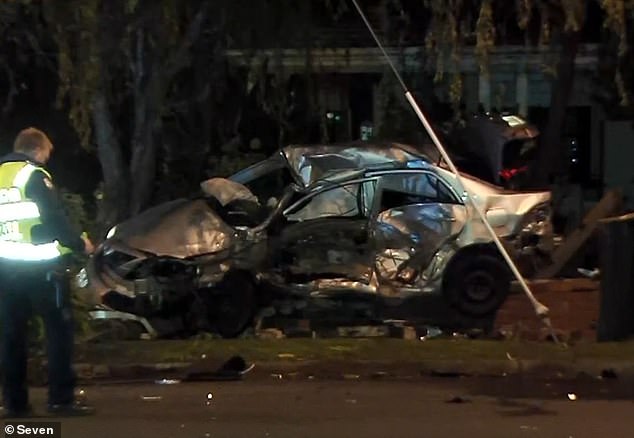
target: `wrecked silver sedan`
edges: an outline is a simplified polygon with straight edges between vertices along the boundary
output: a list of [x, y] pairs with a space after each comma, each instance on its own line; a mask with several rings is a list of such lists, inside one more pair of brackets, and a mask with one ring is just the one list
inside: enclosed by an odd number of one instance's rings
[[[161, 204], [113, 228], [87, 267], [87, 279], [104, 307], [149, 318], [179, 318], [187, 328], [211, 330], [227, 337], [238, 335], [251, 324], [257, 311], [282, 296], [286, 299], [320, 297], [336, 300], [339, 296], [380, 297], [387, 301], [400, 300], [419, 294], [441, 294], [460, 313], [475, 318], [492, 316], [505, 299], [510, 286], [510, 272], [464, 193], [459, 192], [455, 176], [440, 163], [434, 163], [415, 149], [405, 145], [356, 143], [324, 146], [291, 146], [227, 179], [217, 178], [202, 183], [204, 196]], [[551, 243], [550, 192], [510, 192], [463, 174], [465, 189], [481, 207], [513, 257], [526, 269], [540, 257], [548, 257]]]

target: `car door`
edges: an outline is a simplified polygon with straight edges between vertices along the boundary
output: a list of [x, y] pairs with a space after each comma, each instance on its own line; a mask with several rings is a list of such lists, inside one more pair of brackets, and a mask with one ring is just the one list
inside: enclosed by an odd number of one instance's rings
[[300, 283], [323, 279], [343, 278], [365, 284], [369, 284], [373, 261], [373, 253], [370, 249], [368, 234], [368, 227], [375, 184], [376, 180], [358, 180], [319, 189], [307, 195], [289, 207], [284, 213], [285, 225], [277, 238], [272, 251], [276, 267], [289, 282]]
[[442, 179], [434, 173], [426, 171], [401, 171], [382, 175], [379, 182], [372, 215], [371, 233], [373, 246], [375, 250], [377, 276], [380, 283], [395, 286], [413, 284], [422, 270], [429, 264], [433, 256], [445, 243], [454, 238], [461, 232], [465, 224], [467, 215], [466, 209], [458, 197]]

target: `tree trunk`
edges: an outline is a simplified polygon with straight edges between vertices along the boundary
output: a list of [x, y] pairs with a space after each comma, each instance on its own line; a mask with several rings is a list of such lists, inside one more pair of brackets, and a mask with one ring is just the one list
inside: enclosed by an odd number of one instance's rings
[[139, 109], [139, 113], [135, 122], [135, 130], [132, 145], [132, 155], [130, 164], [131, 192], [130, 211], [131, 215], [136, 215], [149, 207], [153, 196], [156, 176], [156, 142], [158, 136], [160, 122], [158, 113], [148, 108], [151, 104], [145, 103], [135, 103], [145, 109]]
[[105, 96], [102, 91], [97, 91], [93, 99], [93, 106], [92, 115], [98, 155], [104, 180], [104, 195], [97, 222], [107, 229], [128, 216], [128, 177], [121, 148], [115, 132], [111, 113]]
[[563, 163], [564, 152], [562, 143], [566, 111], [573, 85], [575, 69], [575, 62], [581, 36], [580, 32], [564, 33], [562, 40], [561, 52], [557, 69], [557, 75], [552, 84], [551, 101], [548, 122], [540, 142], [539, 157], [539, 165], [535, 170], [535, 184], [546, 185], [550, 183], [553, 176], [561, 171]]
[[155, 71], [154, 54], [147, 43], [148, 36], [145, 29], [138, 29], [136, 33], [136, 42], [134, 68], [134, 127], [131, 142], [132, 146], [130, 166], [130, 214], [135, 215], [149, 207], [153, 193], [156, 170], [156, 159], [155, 128], [159, 121], [160, 114], [158, 110], [161, 100], [158, 94], [164, 92], [161, 88], [161, 78], [163, 73]]

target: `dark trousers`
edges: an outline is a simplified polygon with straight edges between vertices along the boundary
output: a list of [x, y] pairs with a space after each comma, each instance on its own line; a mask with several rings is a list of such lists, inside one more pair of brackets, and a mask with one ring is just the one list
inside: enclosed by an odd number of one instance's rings
[[28, 322], [34, 314], [41, 316], [46, 332], [49, 381], [49, 394], [48, 399], [50, 404], [65, 404], [74, 402], [75, 375], [72, 368], [73, 346], [73, 325], [69, 281], [65, 276], [52, 281], [47, 280], [47, 273], [54, 270], [60, 272], [60, 266], [49, 263], [33, 263], [0, 261], [0, 311], [3, 371], [3, 395], [5, 409], [20, 411], [28, 406], [27, 366], [28, 340]]

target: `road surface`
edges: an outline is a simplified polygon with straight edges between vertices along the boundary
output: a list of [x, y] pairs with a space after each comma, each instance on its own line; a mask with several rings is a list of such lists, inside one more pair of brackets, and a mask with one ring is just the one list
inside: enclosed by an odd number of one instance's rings
[[[180, 437], [195, 438], [248, 437], [276, 438], [373, 437], [511, 438], [516, 437], [562, 438], [634, 437], [633, 405], [630, 390], [622, 391], [623, 385], [615, 381], [612, 386], [516, 381], [501, 378], [485, 380], [440, 378], [405, 381], [292, 381], [272, 377], [268, 380], [163, 384], [140, 384], [84, 386], [87, 399], [99, 409], [95, 417], [62, 419], [62, 437], [67, 438], [151, 437], [156, 438]], [[31, 389], [33, 405], [42, 412], [45, 399], [45, 388]]]

